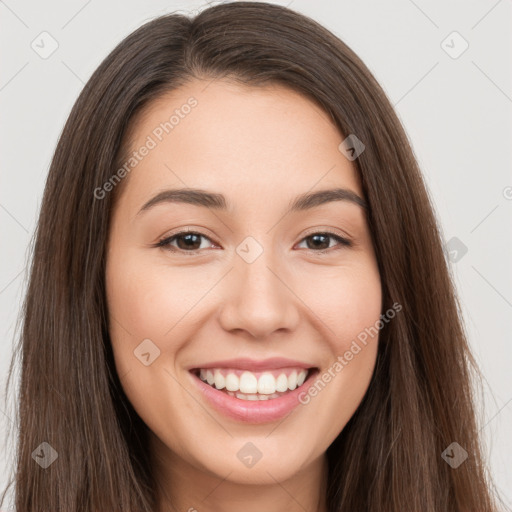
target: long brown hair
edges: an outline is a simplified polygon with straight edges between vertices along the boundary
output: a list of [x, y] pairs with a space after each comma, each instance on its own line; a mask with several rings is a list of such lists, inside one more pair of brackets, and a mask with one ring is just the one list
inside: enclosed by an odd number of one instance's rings
[[[381, 276], [384, 312], [397, 302], [404, 308], [380, 333], [376, 367], [368, 391], [352, 418], [327, 450], [329, 468], [327, 495], [328, 511], [431, 512], [496, 512], [497, 506], [492, 481], [482, 456], [472, 386], [480, 374], [468, 345], [433, 208], [408, 139], [386, 95], [362, 61], [337, 37], [314, 21], [285, 7], [258, 2], [238, 2], [212, 6], [192, 18], [175, 14], [160, 16], [134, 31], [113, 50], [89, 79], [72, 110], [57, 145], [48, 176], [36, 232], [20, 335], [16, 350], [22, 364], [17, 416], [19, 427], [16, 466], [13, 479], [17, 512], [64, 511], [68, 512], [153, 511], [156, 505], [156, 492], [147, 446], [147, 428], [123, 393], [110, 344], [104, 274], [111, 208], [122, 187], [100, 200], [92, 193], [112, 177], [123, 159], [130, 120], [154, 99], [194, 78], [209, 79], [228, 78], [247, 85], [282, 84], [307, 96], [327, 112], [343, 138], [353, 133], [367, 146], [355, 162], [368, 204], [368, 216]], [[468, 453], [468, 459], [454, 469], [440, 456], [454, 441]], [[59, 457], [44, 470], [32, 454], [46, 441]]]

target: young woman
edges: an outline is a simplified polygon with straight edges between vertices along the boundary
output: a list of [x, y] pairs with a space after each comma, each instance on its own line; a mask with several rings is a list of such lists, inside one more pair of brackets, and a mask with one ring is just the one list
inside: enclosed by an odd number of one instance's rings
[[75, 104], [60, 139], [50, 169], [39, 220], [19, 348], [21, 363], [18, 458], [14, 481], [17, 511], [264, 511], [494, 512], [497, 507], [478, 439], [471, 377], [479, 373], [467, 344], [432, 207], [408, 140], [385, 94], [360, 59], [338, 38], [310, 19], [285, 8], [264, 3], [238, 2], [210, 7], [193, 18], [171, 14], [150, 21], [123, 40], [94, 73]]

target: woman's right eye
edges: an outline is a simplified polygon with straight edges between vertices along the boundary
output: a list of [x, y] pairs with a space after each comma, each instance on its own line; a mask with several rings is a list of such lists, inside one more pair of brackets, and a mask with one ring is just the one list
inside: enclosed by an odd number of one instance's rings
[[[169, 251], [176, 252], [180, 251], [181, 252], [192, 254], [202, 249], [201, 246], [201, 238], [211, 241], [206, 235], [196, 232], [188, 231], [184, 231], [172, 235], [161, 240], [156, 245], [156, 247], [162, 247]], [[175, 242], [177, 243], [177, 247], [171, 244]]]

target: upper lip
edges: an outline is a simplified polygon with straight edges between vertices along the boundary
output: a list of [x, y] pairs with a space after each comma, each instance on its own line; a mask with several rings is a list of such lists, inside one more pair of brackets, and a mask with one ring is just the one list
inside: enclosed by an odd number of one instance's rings
[[307, 369], [316, 367], [315, 365], [287, 358], [279, 357], [275, 357], [262, 360], [258, 360], [247, 358], [240, 358], [225, 360], [220, 360], [193, 366], [189, 370], [215, 368], [227, 368], [254, 371], [260, 371], [292, 367], [294, 368], [298, 367]]

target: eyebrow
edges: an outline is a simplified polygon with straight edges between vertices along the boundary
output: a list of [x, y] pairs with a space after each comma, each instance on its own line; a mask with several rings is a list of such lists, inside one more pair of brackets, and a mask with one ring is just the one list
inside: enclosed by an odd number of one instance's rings
[[[137, 214], [137, 216], [159, 204], [166, 203], [183, 203], [210, 208], [217, 210], [232, 210], [232, 206], [224, 195], [193, 188], [187, 188], [183, 189], [171, 189], [160, 192], [144, 204]], [[337, 201], [347, 201], [357, 205], [364, 209], [368, 208], [367, 202], [353, 191], [341, 188], [335, 188], [302, 194], [296, 197], [289, 205], [286, 213], [298, 212], [308, 210], [321, 205]]]

